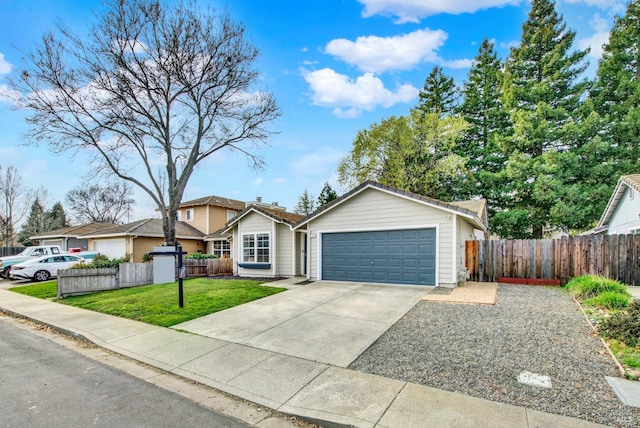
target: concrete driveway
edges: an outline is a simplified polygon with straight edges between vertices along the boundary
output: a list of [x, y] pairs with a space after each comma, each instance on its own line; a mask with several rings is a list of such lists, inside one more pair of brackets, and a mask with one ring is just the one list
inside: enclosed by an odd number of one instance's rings
[[291, 279], [267, 284], [289, 288], [287, 291], [226, 310], [173, 326], [173, 328], [213, 338], [345, 368], [371, 345], [381, 335], [408, 311], [434, 287], [414, 287], [345, 282], [318, 281], [305, 285], [295, 285]]

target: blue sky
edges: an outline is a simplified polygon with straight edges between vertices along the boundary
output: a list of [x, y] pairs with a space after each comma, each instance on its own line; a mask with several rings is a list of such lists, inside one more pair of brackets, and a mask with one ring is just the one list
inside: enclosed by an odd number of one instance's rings
[[[483, 37], [493, 40], [500, 57], [507, 57], [510, 46], [519, 42], [523, 23], [531, 6], [527, 0], [200, 0], [200, 4], [207, 4], [229, 12], [234, 19], [246, 24], [248, 37], [262, 52], [257, 64], [264, 86], [273, 92], [283, 115], [272, 127], [279, 132], [258, 153], [267, 162], [264, 171], [252, 171], [247, 160], [238, 154], [220, 151], [198, 167], [184, 195], [185, 200], [213, 194], [249, 201], [260, 195], [266, 203], [276, 201], [292, 211], [304, 189], [317, 196], [326, 180], [340, 193], [347, 191], [336, 184], [336, 168], [340, 158], [348, 153], [357, 132], [388, 116], [406, 114], [417, 102], [417, 95], [432, 67], [439, 65], [462, 86]], [[39, 38], [59, 20], [80, 34], [94, 18], [94, 12], [100, 8], [101, 0], [0, 0], [0, 92], [20, 62], [22, 53], [31, 50]], [[88, 172], [85, 154], [53, 154], [46, 145], [38, 147], [27, 145], [23, 135], [26, 129], [24, 112], [14, 110], [0, 94], [0, 165], [16, 167], [30, 187], [47, 187], [50, 203], [63, 199], [66, 192], [79, 185]], [[576, 48], [591, 47], [589, 74], [593, 75], [614, 16], [623, 12], [627, 2], [612, 0], [557, 0], [557, 7], [570, 28], [577, 32]], [[151, 200], [140, 191], [135, 190], [136, 205], [131, 220], [157, 215]]]

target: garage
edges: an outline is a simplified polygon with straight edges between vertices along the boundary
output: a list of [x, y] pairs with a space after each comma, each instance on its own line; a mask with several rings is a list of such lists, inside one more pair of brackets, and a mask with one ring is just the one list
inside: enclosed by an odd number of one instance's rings
[[436, 285], [436, 228], [417, 229], [329, 233], [322, 233], [321, 263], [322, 279], [327, 280], [419, 285]]
[[93, 251], [99, 252], [101, 254], [106, 256], [111, 259], [124, 257], [126, 253], [126, 240], [123, 238], [116, 238], [112, 239], [93, 239]]
[[45, 240], [41, 240], [41, 244], [39, 245], [48, 246], [54, 246], [56, 245], [65, 250], [66, 250], [63, 245], [63, 239], [43, 239]]

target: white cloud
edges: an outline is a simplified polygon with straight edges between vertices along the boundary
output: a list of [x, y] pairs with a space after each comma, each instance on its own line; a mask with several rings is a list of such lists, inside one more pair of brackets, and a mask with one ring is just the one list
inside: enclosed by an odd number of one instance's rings
[[601, 58], [604, 44], [608, 43], [609, 37], [609, 22], [596, 13], [590, 22], [590, 27], [596, 32], [589, 37], [578, 40], [577, 43], [578, 47], [582, 50], [590, 48], [589, 56], [596, 59]]
[[14, 104], [20, 99], [21, 95], [19, 92], [11, 89], [5, 84], [0, 84], [0, 103]]
[[4, 74], [8, 74], [12, 71], [13, 65], [6, 60], [4, 56], [4, 54], [0, 53], [0, 75]]
[[377, 15], [396, 17], [396, 23], [417, 22], [428, 16], [444, 13], [451, 14], [472, 13], [482, 9], [520, 4], [522, 0], [432, 0], [428, 1], [424, 0], [357, 0], [366, 7], [361, 14], [365, 17], [369, 17]]
[[263, 178], [261, 177], [259, 177], [254, 180], [253, 179], [253, 184], [256, 185], [262, 185], [263, 182]]
[[282, 177], [277, 177], [279, 178], [274, 178], [272, 181], [272, 183], [277, 184], [283, 184], [287, 183], [288, 180], [286, 178]]
[[447, 33], [442, 30], [431, 30], [426, 28], [411, 33], [398, 36], [388, 37], [369, 36], [357, 38], [355, 42], [344, 39], [336, 39], [329, 42], [325, 48], [326, 52], [348, 63], [356, 66], [363, 71], [380, 73], [391, 70], [404, 70], [409, 69], [424, 61], [436, 62], [439, 58], [436, 52], [443, 45], [447, 38]]
[[444, 60], [442, 60], [439, 62], [442, 66], [455, 69], [469, 68], [471, 67], [473, 63], [473, 59], [460, 59], [456, 60], [452, 60], [450, 61]]
[[310, 71], [302, 70], [303, 76], [312, 90], [312, 101], [314, 105], [326, 107], [335, 107], [334, 114], [340, 117], [357, 117], [362, 110], [370, 111], [379, 106], [390, 107], [398, 103], [407, 103], [415, 99], [418, 94], [419, 90], [411, 85], [407, 84], [397, 87], [395, 92], [386, 89], [382, 80], [370, 73], [365, 73], [354, 80], [329, 68], [325, 68], [317, 71]]

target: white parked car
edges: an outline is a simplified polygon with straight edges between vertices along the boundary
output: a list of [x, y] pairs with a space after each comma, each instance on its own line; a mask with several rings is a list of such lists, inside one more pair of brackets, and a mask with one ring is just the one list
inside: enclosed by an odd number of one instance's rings
[[76, 264], [81, 263], [90, 263], [90, 260], [74, 255], [68, 254], [61, 254], [59, 255], [50, 255], [29, 260], [12, 265], [9, 274], [10, 279], [30, 279], [36, 281], [45, 281], [57, 276], [58, 269], [67, 269]]

